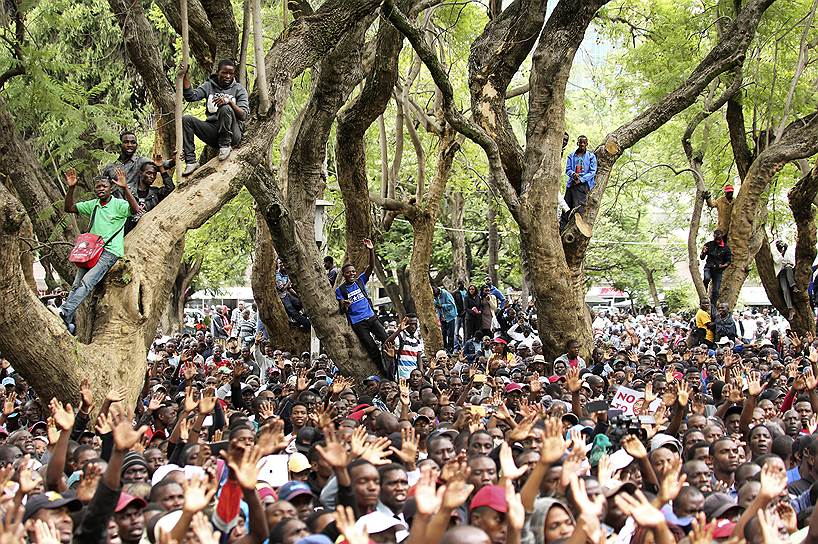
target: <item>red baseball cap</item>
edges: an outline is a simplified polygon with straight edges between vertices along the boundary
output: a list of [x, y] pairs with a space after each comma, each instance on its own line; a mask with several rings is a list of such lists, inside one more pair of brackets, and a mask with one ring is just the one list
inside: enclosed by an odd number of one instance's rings
[[734, 192], [734, 189], [732, 185], [728, 185], [724, 186], [724, 192]]
[[520, 384], [512, 382], [512, 383], [507, 384], [505, 387], [505, 392], [508, 393], [521, 390], [523, 388]]
[[147, 502], [140, 497], [133, 496], [126, 493], [120, 493], [120, 495], [114, 510], [117, 513], [121, 512], [125, 509], [132, 504], [136, 504], [139, 508], [143, 508], [147, 506]]
[[474, 496], [468, 509], [473, 510], [480, 507], [488, 507], [500, 513], [506, 513], [508, 508], [505, 496], [505, 489], [497, 485], [487, 485], [480, 488]]

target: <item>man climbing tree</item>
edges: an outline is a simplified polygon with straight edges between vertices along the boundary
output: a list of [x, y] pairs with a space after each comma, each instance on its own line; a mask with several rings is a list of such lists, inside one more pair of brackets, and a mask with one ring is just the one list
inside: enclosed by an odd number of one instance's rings
[[339, 302], [340, 312], [346, 315], [354, 331], [361, 341], [371, 359], [385, 372], [380, 349], [375, 339], [382, 344], [387, 339], [387, 334], [382, 324], [378, 319], [365, 287], [373, 271], [375, 263], [375, 254], [373, 242], [367, 238], [361, 242], [369, 251], [369, 259], [365, 269], [359, 276], [353, 263], [347, 263], [343, 266], [341, 271], [344, 281], [336, 290], [336, 297]]

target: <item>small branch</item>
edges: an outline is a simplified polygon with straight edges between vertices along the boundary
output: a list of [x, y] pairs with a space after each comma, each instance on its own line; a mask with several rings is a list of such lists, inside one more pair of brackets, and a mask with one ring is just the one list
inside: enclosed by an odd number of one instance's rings
[[526, 83], [517, 87], [513, 88], [507, 92], [505, 96], [507, 100], [515, 97], [523, 95], [529, 92], [530, 88], [530, 82], [526, 82]]

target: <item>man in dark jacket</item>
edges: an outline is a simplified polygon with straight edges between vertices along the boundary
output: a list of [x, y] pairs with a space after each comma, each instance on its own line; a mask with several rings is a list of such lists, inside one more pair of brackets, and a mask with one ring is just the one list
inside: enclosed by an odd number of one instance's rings
[[183, 90], [185, 102], [196, 102], [206, 99], [207, 118], [203, 121], [189, 114], [183, 117], [184, 138], [183, 149], [186, 166], [182, 176], [189, 176], [200, 166], [195, 157], [195, 136], [211, 147], [219, 147], [218, 159], [223, 160], [228, 159], [233, 146], [237, 146], [242, 136], [243, 124], [249, 114], [249, 103], [247, 91], [235, 78], [236, 64], [231, 60], [221, 60], [218, 65], [217, 73], [210, 76], [204, 83], [193, 89], [188, 78], [188, 66], [179, 67], [183, 77]]
[[712, 288], [710, 294], [711, 307], [715, 307], [719, 293], [724, 269], [731, 263], [732, 255], [721, 230], [714, 230], [714, 240], [705, 243], [699, 259], [705, 260], [703, 279], [705, 289], [707, 289], [712, 280]]
[[712, 327], [716, 343], [722, 338], [725, 337], [734, 342], [738, 334], [737, 327], [727, 304], [725, 303], [718, 304], [718, 312], [715, 318], [712, 322]]
[[[140, 169], [140, 174], [136, 188], [131, 191], [141, 209], [139, 213], [131, 216], [126, 224], [125, 231], [126, 233], [133, 229], [140, 218], [154, 208], [169, 194], [174, 190], [175, 186], [170, 175], [165, 170], [163, 161], [161, 156], [155, 156], [153, 162], [143, 163]], [[158, 188], [153, 186], [158, 171], [162, 176], [163, 186]]]

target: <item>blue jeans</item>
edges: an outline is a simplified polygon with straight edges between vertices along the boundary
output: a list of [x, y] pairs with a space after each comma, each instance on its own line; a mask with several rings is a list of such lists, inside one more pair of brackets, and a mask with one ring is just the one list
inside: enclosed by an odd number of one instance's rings
[[104, 250], [95, 266], [91, 269], [77, 268], [77, 269], [71, 292], [60, 308], [60, 312], [63, 316], [63, 320], [68, 324], [73, 322], [75, 312], [80, 304], [88, 295], [92, 293], [95, 286], [102, 280], [113, 265], [115, 264], [119, 257], [107, 250]]

